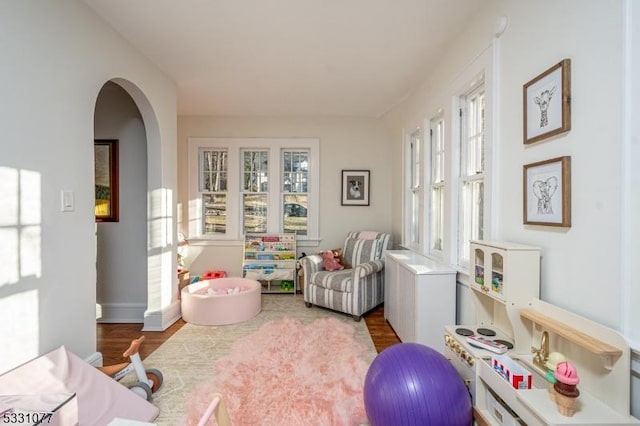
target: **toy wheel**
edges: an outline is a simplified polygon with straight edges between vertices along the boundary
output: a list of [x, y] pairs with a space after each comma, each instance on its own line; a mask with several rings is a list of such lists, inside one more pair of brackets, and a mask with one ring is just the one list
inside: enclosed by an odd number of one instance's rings
[[163, 376], [161, 372], [159, 370], [155, 369], [148, 369], [146, 370], [145, 370], [148, 381], [149, 379], [152, 383], [151, 390], [154, 393], [160, 388], [163, 382]]
[[146, 383], [140, 382], [135, 383], [135, 384], [128, 386], [129, 389], [139, 396], [147, 400], [148, 402], [151, 398], [152, 392], [150, 387]]

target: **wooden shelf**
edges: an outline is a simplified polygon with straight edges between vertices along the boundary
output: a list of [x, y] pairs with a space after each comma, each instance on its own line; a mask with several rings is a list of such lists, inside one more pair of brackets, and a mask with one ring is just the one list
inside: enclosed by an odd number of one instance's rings
[[522, 318], [528, 319], [544, 328], [557, 334], [567, 340], [585, 349], [594, 354], [604, 357], [610, 357], [614, 358], [622, 355], [622, 350], [590, 336], [568, 325], [550, 317], [542, 313], [528, 309], [522, 310], [520, 314]]

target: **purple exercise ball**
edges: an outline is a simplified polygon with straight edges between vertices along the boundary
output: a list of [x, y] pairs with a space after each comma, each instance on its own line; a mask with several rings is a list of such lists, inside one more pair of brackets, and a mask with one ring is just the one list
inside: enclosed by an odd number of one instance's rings
[[465, 384], [451, 363], [439, 352], [427, 346], [416, 343], [400, 343], [383, 350], [374, 360], [368, 369], [364, 386], [364, 403], [369, 422], [373, 426], [403, 426], [408, 425], [425, 426], [429, 425], [440, 426], [468, 426], [472, 424], [472, 406], [470, 394]]

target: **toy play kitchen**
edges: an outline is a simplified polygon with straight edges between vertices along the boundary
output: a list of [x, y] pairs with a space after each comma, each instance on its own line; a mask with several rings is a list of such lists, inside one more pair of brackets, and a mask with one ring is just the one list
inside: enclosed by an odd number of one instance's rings
[[630, 413], [630, 350], [624, 338], [613, 330], [539, 299], [540, 248], [505, 242], [470, 241], [470, 283], [472, 298], [477, 314], [477, 323], [472, 325], [451, 325], [444, 328], [445, 355], [452, 363], [469, 388], [474, 406], [474, 419], [478, 425], [607, 425], [640, 424]]

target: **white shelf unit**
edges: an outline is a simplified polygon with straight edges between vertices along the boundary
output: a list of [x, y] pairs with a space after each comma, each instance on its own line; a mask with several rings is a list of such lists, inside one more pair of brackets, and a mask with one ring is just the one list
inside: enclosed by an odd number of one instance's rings
[[262, 282], [262, 293], [290, 293], [295, 294], [296, 282], [296, 235], [292, 233], [284, 233], [280, 234], [249, 234], [245, 235], [243, 255], [243, 277], [256, 280]]
[[531, 246], [508, 242], [472, 240], [470, 244], [470, 286], [472, 290], [472, 297], [476, 310], [478, 325], [492, 326], [514, 340], [515, 352], [530, 351], [530, 342], [519, 337], [527, 334], [519, 315], [521, 310], [528, 307], [532, 299], [539, 299], [540, 287], [540, 248]]
[[408, 250], [387, 250], [385, 254], [385, 317], [403, 343], [415, 342], [427, 345], [443, 353], [444, 349], [444, 343], [441, 330], [447, 325], [455, 323], [456, 301], [456, 270]]

